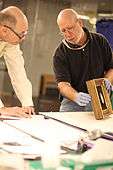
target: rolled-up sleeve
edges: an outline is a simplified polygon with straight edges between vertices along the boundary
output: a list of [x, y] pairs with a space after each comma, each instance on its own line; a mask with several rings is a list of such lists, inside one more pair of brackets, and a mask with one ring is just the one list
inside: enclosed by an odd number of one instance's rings
[[23, 57], [22, 52], [19, 45], [12, 45], [8, 44], [5, 49], [4, 52], [4, 57], [7, 67], [10, 78], [15, 92], [23, 107], [24, 106], [33, 106], [32, 95], [32, 86], [29, 80], [28, 80], [24, 66], [24, 61]]
[[0, 98], [0, 108], [4, 107], [4, 105], [1, 100]]

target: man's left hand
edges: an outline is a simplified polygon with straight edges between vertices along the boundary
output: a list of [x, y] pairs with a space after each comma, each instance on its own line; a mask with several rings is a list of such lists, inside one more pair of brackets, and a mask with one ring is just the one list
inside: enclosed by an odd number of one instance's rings
[[105, 81], [106, 88], [109, 94], [110, 94], [112, 90], [112, 86], [111, 82], [107, 79], [106, 78], [104, 79]]
[[25, 112], [29, 114], [29, 115], [33, 115], [31, 114], [35, 115], [36, 114], [34, 110], [34, 107], [32, 106], [25, 106], [21, 107], [25, 110]]

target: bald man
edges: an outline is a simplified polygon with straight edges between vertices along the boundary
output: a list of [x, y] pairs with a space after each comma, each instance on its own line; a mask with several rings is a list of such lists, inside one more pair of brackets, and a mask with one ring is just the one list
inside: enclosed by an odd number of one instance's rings
[[56, 50], [54, 55], [53, 62], [54, 70], [60, 93], [62, 97], [61, 108], [60, 106], [60, 111], [73, 111], [71, 112], [78, 111], [91, 111], [92, 109], [91, 102], [91, 98], [87, 91], [86, 82], [88, 80], [105, 77], [105, 79], [107, 90], [110, 90], [113, 82], [113, 65], [112, 54], [111, 49], [106, 39], [102, 35], [95, 33], [91, 33], [88, 29], [83, 26], [83, 23], [78, 13], [72, 9], [64, 9], [59, 13], [57, 18], [57, 22], [60, 32], [63, 37], [62, 41]]
[[20, 48], [19, 43], [20, 43], [24, 40], [28, 30], [28, 22], [26, 17], [20, 9], [14, 6], [10, 6], [0, 11], [0, 57], [4, 57], [8, 71], [11, 81], [12, 84], [16, 94], [20, 101], [22, 105], [22, 109], [21, 107], [8, 107], [10, 108], [5, 107], [1, 100], [0, 101], [0, 114], [20, 116], [28, 117], [28, 114], [34, 113], [33, 103], [32, 98], [32, 88], [31, 84], [26, 75], [26, 72], [24, 66], [24, 61], [21, 49]]

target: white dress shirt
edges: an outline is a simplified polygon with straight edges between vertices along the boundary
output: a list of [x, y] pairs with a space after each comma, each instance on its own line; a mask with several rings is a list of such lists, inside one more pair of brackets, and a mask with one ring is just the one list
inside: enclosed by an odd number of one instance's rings
[[[13, 86], [15, 92], [23, 107], [24, 106], [33, 106], [32, 95], [32, 86], [29, 80], [28, 80], [24, 66], [24, 61], [23, 57], [22, 52], [20, 49], [20, 45], [13, 45], [6, 42], [1, 41], [0, 44], [0, 57], [2, 57], [3, 56], [5, 60], [8, 71], [9, 77], [10, 75], [11, 82]], [[0, 108], [4, 106], [4, 105], [0, 99]]]

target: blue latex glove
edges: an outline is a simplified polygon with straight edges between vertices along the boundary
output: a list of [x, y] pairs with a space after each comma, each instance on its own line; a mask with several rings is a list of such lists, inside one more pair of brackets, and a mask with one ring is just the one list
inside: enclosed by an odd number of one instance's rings
[[75, 101], [78, 105], [82, 106], [86, 106], [91, 100], [91, 96], [89, 94], [81, 92], [79, 92], [77, 97]]
[[111, 82], [107, 79], [103, 80], [105, 81], [106, 88], [109, 94], [110, 94], [112, 90], [112, 86]]

